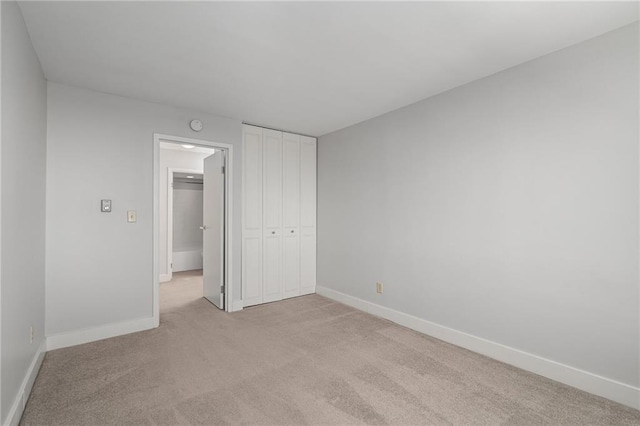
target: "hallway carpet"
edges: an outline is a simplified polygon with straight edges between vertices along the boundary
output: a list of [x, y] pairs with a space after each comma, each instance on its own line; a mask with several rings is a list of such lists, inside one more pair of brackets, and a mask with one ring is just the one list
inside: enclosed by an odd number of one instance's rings
[[338, 424], [455, 425], [640, 425], [640, 412], [490, 359], [421, 334], [316, 295], [307, 296], [245, 309], [228, 315], [201, 298], [201, 277], [186, 273], [161, 286], [161, 323], [160, 328], [78, 346], [48, 352], [21, 421], [25, 425], [173, 425], [256, 424], [269, 425]]

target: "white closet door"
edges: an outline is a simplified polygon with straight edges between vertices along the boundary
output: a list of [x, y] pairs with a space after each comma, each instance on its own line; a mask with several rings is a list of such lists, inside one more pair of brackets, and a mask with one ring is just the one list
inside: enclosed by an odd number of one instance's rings
[[263, 128], [245, 125], [243, 141], [243, 209], [242, 270], [242, 295], [244, 307], [263, 303], [263, 232], [262, 228], [263, 222], [262, 206], [263, 200]]
[[315, 293], [316, 285], [316, 151], [316, 139], [311, 137], [301, 136], [300, 145], [300, 249], [300, 260], [301, 294], [306, 294]]
[[300, 178], [300, 136], [288, 133], [283, 133], [283, 227], [284, 231], [283, 240], [283, 299], [300, 295]]
[[282, 223], [282, 132], [267, 129], [263, 129], [263, 271], [263, 303], [282, 299]]

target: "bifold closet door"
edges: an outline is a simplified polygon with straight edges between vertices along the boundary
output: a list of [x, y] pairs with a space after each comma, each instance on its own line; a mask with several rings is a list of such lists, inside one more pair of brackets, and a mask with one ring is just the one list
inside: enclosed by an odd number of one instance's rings
[[303, 136], [301, 136], [300, 141], [300, 245], [300, 271], [301, 287], [300, 294], [308, 294], [315, 293], [316, 287], [316, 157], [317, 153], [316, 146], [317, 142], [315, 138]]
[[282, 132], [267, 129], [263, 129], [263, 272], [263, 303], [279, 300], [283, 298], [282, 283], [282, 236], [283, 232], [282, 221]]
[[263, 194], [263, 130], [258, 127], [244, 125], [243, 141], [243, 224], [242, 247], [242, 290], [243, 306], [249, 306], [263, 303], [263, 233], [262, 228], [263, 216], [262, 212]]
[[243, 305], [250, 306], [316, 292], [316, 139], [249, 125], [245, 125], [243, 147], [243, 220], [242, 265]]
[[300, 295], [300, 169], [300, 136], [288, 133], [283, 133], [283, 228], [284, 232], [283, 237], [283, 299]]

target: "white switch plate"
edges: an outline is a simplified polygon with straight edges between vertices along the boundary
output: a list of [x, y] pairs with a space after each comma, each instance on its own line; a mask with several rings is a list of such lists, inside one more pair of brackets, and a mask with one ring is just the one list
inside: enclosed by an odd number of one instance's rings
[[104, 200], [101, 200], [101, 212], [111, 212], [111, 200], [106, 199], [102, 199]]
[[381, 282], [377, 282], [376, 285], [376, 292], [380, 294], [384, 293], [383, 292], [383, 283]]
[[137, 222], [137, 212], [135, 211], [127, 211], [127, 220], [129, 223], [133, 223]]

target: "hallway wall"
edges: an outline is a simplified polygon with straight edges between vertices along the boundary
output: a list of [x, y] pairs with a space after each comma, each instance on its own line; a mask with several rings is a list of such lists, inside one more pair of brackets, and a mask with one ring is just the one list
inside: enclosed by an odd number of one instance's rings
[[[1, 286], [0, 307], [1, 316], [0, 347], [1, 354], [0, 373], [1, 377], [0, 424], [7, 422], [10, 415], [20, 416], [23, 406], [23, 390], [29, 390], [28, 375], [32, 364], [41, 360], [41, 352], [44, 348], [45, 284], [45, 205], [46, 107], [47, 95], [45, 78], [29, 37], [18, 4], [12, 1], [1, 1], [0, 5], [1, 11], [1, 48], [2, 60], [1, 79], [2, 127], [0, 150], [1, 211], [0, 240], [0, 282]], [[34, 330], [32, 342], [30, 328]]]
[[[47, 228], [47, 296], [46, 303], [47, 335], [63, 338], [65, 334], [96, 330], [138, 327], [148, 328], [152, 315], [153, 272], [152, 267], [153, 229], [153, 132], [225, 143], [234, 145], [234, 265], [234, 298], [241, 299], [240, 273], [241, 153], [242, 126], [240, 121], [66, 86], [49, 82], [48, 87]], [[189, 129], [188, 122], [197, 117], [204, 123], [203, 132], [195, 133]], [[113, 199], [113, 212], [100, 213], [100, 199]], [[138, 223], [127, 223], [126, 210], [137, 210]]]

